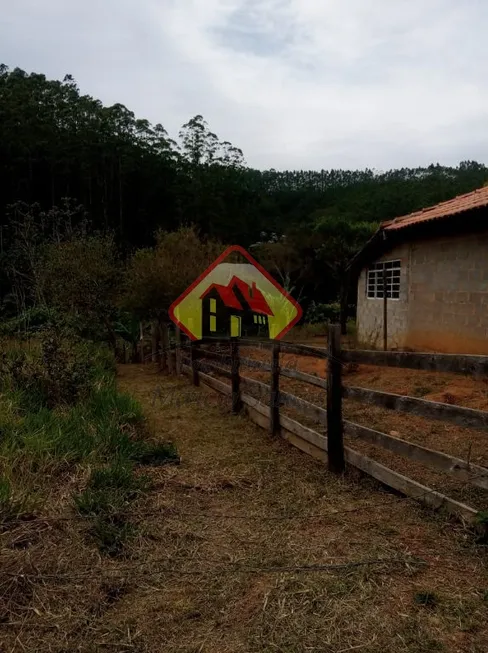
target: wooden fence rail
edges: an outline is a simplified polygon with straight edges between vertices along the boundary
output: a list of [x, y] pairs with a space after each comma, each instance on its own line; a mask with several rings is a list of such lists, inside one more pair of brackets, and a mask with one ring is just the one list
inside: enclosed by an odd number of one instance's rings
[[[189, 357], [178, 356], [182, 372], [190, 374], [195, 385], [202, 383], [232, 398], [232, 412], [237, 413], [244, 409], [254, 421], [275, 436], [279, 434], [295, 446], [327, 464], [331, 472], [342, 473], [346, 463], [363, 471], [392, 488], [435, 508], [443, 507], [449, 512], [473, 524], [476, 520], [477, 510], [429, 488], [344, 445], [343, 434], [350, 440], [361, 440], [445, 473], [454, 478], [482, 489], [488, 490], [488, 469], [438, 451], [344, 420], [342, 412], [342, 398], [366, 402], [380, 407], [453, 423], [465, 427], [480, 429], [488, 429], [488, 412], [367, 389], [343, 385], [341, 375], [343, 363], [349, 362], [480, 375], [488, 374], [488, 357], [400, 352], [341, 350], [339, 327], [331, 326], [329, 330], [328, 349], [278, 342], [233, 339], [225, 341], [206, 340], [199, 344], [190, 342]], [[327, 380], [280, 364], [280, 357], [283, 353], [327, 359]], [[326, 409], [282, 390], [279, 376], [295, 379], [324, 389], [324, 402]], [[326, 427], [325, 436], [281, 413], [280, 407], [291, 408]], [[263, 348], [271, 354], [270, 363], [240, 356], [240, 349], [252, 349]], [[241, 374], [244, 366], [270, 375], [270, 383], [265, 383]], [[215, 374], [231, 380], [230, 385], [209, 375]], [[222, 351], [210, 351], [206, 345], [218, 345]], [[261, 399], [246, 394], [248, 390], [259, 395]]]

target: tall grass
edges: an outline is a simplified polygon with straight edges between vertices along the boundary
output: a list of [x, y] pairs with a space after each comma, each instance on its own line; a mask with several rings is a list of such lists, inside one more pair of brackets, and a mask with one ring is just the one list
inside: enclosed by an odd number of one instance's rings
[[28, 350], [11, 343], [0, 360], [0, 527], [34, 510], [47, 509], [46, 500], [53, 495], [52, 488], [66, 471], [73, 473], [88, 467], [91, 471], [85, 489], [74, 496], [74, 506], [80, 513], [94, 517], [93, 538], [104, 552], [116, 554], [131, 530], [125, 517], [127, 502], [148, 487], [134, 473], [134, 464], [158, 465], [178, 461], [177, 452], [171, 444], [154, 442], [149, 437], [140, 405], [129, 396], [118, 392], [115, 380], [115, 366], [111, 354], [106, 350], [78, 341], [64, 341], [50, 332], [37, 345]]

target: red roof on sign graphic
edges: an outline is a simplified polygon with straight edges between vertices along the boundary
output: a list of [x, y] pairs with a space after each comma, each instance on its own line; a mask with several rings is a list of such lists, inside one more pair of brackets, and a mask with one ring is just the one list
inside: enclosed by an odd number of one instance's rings
[[227, 286], [217, 284], [213, 284], [201, 295], [200, 299], [203, 299], [213, 288], [217, 291], [225, 306], [242, 310], [244, 310], [239, 300], [235, 294], [235, 287], [239, 290], [248, 305], [253, 312], [274, 316], [265, 298], [254, 282], [251, 287], [245, 282], [234, 276]]

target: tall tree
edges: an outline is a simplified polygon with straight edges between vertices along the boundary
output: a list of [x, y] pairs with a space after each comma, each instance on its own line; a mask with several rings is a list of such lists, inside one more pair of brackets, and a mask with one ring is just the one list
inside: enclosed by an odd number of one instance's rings
[[321, 237], [321, 243], [317, 250], [317, 257], [329, 270], [333, 279], [339, 288], [339, 299], [341, 310], [341, 332], [346, 335], [347, 313], [349, 286], [347, 266], [354, 255], [361, 249], [377, 228], [375, 223], [354, 220], [353, 216], [330, 211], [317, 217], [314, 230]]

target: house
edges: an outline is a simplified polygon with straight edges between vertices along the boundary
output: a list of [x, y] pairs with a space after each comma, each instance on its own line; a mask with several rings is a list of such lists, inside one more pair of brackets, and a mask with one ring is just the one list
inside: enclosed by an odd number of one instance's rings
[[[357, 315], [358, 340], [365, 346], [383, 347], [385, 315], [386, 316], [387, 349], [407, 349], [453, 353], [488, 354], [488, 186], [414, 213], [385, 222], [349, 265], [354, 278], [358, 278]], [[383, 294], [386, 277], [386, 299]]]
[[268, 318], [274, 316], [263, 295], [254, 282], [251, 286], [234, 275], [227, 286], [213, 284], [201, 295], [202, 305], [202, 337], [221, 336], [235, 336], [269, 338], [269, 325]]

